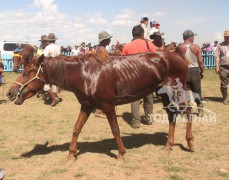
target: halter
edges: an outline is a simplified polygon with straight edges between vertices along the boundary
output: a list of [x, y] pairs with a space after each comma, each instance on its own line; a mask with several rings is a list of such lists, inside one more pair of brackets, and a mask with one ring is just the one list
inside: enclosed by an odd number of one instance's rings
[[44, 82], [45, 83], [47, 82], [45, 81], [44, 80], [39, 78], [38, 76], [41, 71], [43, 74], [42, 65], [40, 64], [37, 72], [35, 76], [27, 82], [24, 84], [22, 84], [16, 81], [13, 82], [21, 87], [20, 88], [17, 93], [18, 96], [20, 96], [24, 88], [30, 83], [35, 80], [40, 80]]

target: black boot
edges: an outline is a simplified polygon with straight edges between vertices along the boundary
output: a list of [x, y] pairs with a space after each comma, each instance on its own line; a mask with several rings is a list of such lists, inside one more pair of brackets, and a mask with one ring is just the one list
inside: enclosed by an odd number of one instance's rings
[[52, 101], [51, 106], [56, 106], [59, 102], [59, 98], [57, 97], [57, 93], [54, 93], [51, 89], [47, 91], [48, 94]]
[[199, 117], [203, 117], [204, 115], [203, 108], [203, 104], [202, 103], [197, 105], [198, 107], [198, 115]]
[[223, 98], [223, 104], [225, 105], [229, 105], [228, 98], [227, 88], [225, 87], [226, 88], [222, 87], [220, 88]]

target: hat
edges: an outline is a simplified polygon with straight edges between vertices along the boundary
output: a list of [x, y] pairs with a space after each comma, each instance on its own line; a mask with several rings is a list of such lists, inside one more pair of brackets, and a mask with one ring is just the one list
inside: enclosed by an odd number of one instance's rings
[[162, 37], [162, 33], [159, 31], [155, 32], [154, 33], [150, 35], [150, 39], [153, 39], [153, 37], [158, 36]]
[[54, 33], [49, 33], [47, 39], [49, 41], [53, 41], [59, 39], [57, 38], [56, 38]]
[[198, 34], [194, 34], [193, 31], [189, 30], [186, 30], [185, 32], [184, 30], [183, 37], [188, 37], [193, 36]]
[[228, 30], [224, 32], [224, 36], [229, 36], [229, 30]]
[[37, 41], [43, 41], [48, 40], [47, 37], [47, 35], [42, 35], [40, 40]]
[[103, 31], [99, 33], [99, 43], [104, 40], [107, 39], [114, 37], [108, 33], [109, 32]]

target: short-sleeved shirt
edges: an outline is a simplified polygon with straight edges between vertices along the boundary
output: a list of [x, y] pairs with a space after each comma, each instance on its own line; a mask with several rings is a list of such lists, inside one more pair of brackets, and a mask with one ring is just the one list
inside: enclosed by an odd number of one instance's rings
[[229, 66], [229, 45], [226, 44], [225, 41], [221, 43], [220, 43], [216, 49], [215, 52], [215, 56], [218, 57], [219, 57], [219, 66]]
[[[155, 46], [152, 42], [142, 39], [137, 39], [125, 45], [122, 52], [122, 55], [135, 54], [147, 52], [149, 51], [150, 52], [154, 52], [156, 51], [156, 47]], [[147, 44], [148, 42], [149, 49], [148, 51]]]
[[47, 46], [46, 47], [43, 52], [45, 57], [55, 57], [61, 54], [61, 50], [60, 46], [57, 45], [53, 43], [52, 43]]

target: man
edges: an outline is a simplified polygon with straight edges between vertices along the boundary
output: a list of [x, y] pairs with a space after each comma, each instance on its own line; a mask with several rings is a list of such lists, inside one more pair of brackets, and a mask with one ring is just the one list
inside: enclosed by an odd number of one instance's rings
[[141, 20], [140, 24], [144, 30], [144, 39], [146, 39], [150, 40], [149, 36], [148, 25], [148, 21], [149, 23], [148, 17], [143, 17]]
[[149, 35], [152, 35], [157, 32], [160, 32], [163, 42], [164, 42], [164, 34], [165, 33], [161, 32], [160, 28], [160, 24], [156, 21], [150, 21], [150, 26]]
[[[148, 52], [154, 52], [156, 51], [156, 47], [149, 41], [144, 39], [144, 30], [140, 25], [133, 27], [132, 32], [133, 37], [132, 42], [129, 43], [124, 46], [122, 53], [122, 55], [126, 55], [133, 54]], [[151, 125], [152, 123], [152, 119], [150, 119], [150, 115], [152, 115], [153, 109], [153, 101], [152, 94], [149, 94], [149, 95], [143, 98], [144, 103], [145, 121], [143, 121], [144, 124]], [[131, 105], [132, 118], [131, 125], [134, 128], [139, 128], [141, 120], [140, 119], [140, 100], [134, 102], [132, 102]]]
[[[98, 36], [99, 44], [95, 49], [94, 53], [95, 53], [100, 60], [106, 60], [109, 56], [108, 51], [107, 53], [106, 47], [110, 45], [111, 39], [113, 36], [108, 33], [109, 32], [103, 31], [101, 32], [100, 32]], [[99, 109], [97, 109], [96, 108], [94, 116], [95, 115], [97, 117], [106, 118], [106, 117], [103, 111]]]
[[[55, 42], [58, 38], [56, 38], [54, 33], [49, 33], [48, 37], [47, 38], [48, 44], [45, 48], [43, 52], [45, 57], [55, 57], [61, 54], [60, 46], [56, 45]], [[46, 91], [49, 96], [50, 97], [52, 101], [51, 106], [56, 106], [60, 101], [60, 100], [57, 95], [58, 90], [57, 86], [53, 85], [52, 84], [51, 88], [49, 84], [45, 84], [44, 87], [44, 91]]]
[[157, 50], [164, 50], [164, 44], [162, 36], [160, 32], [161, 31], [156, 31], [158, 32], [154, 32], [154, 33], [150, 35], [150, 39], [151, 39], [153, 44], [157, 47]]
[[224, 105], [228, 105], [229, 104], [228, 99], [228, 95], [227, 90], [229, 74], [229, 30], [228, 30], [224, 32], [224, 41], [218, 45], [215, 52], [216, 60], [216, 73], [219, 74], [221, 82], [220, 88], [223, 98], [223, 103]]
[[195, 95], [195, 102], [197, 103], [198, 109], [198, 113], [201, 118], [203, 115], [203, 105], [201, 95], [201, 80], [203, 77], [204, 69], [202, 57], [201, 52], [201, 50], [199, 46], [195, 44], [193, 44], [195, 34], [190, 30], [186, 30], [185, 32], [184, 30], [183, 37], [184, 43], [179, 44], [176, 49], [176, 53], [177, 52], [183, 56], [184, 56], [189, 59], [190, 62], [188, 66], [187, 89], [188, 88], [189, 89], [190, 88]]
[[103, 31], [101, 32], [100, 32], [98, 37], [99, 41], [99, 45], [96, 47], [95, 52], [101, 60], [104, 60], [108, 58], [109, 56], [108, 52], [107, 51], [106, 47], [109, 46], [109, 45], [111, 41], [111, 39], [113, 36], [108, 33], [109, 32]]
[[39, 49], [37, 51], [37, 56], [41, 56], [42, 55], [45, 48], [48, 44], [47, 35], [42, 35], [40, 40], [39, 40], [41, 43]]

